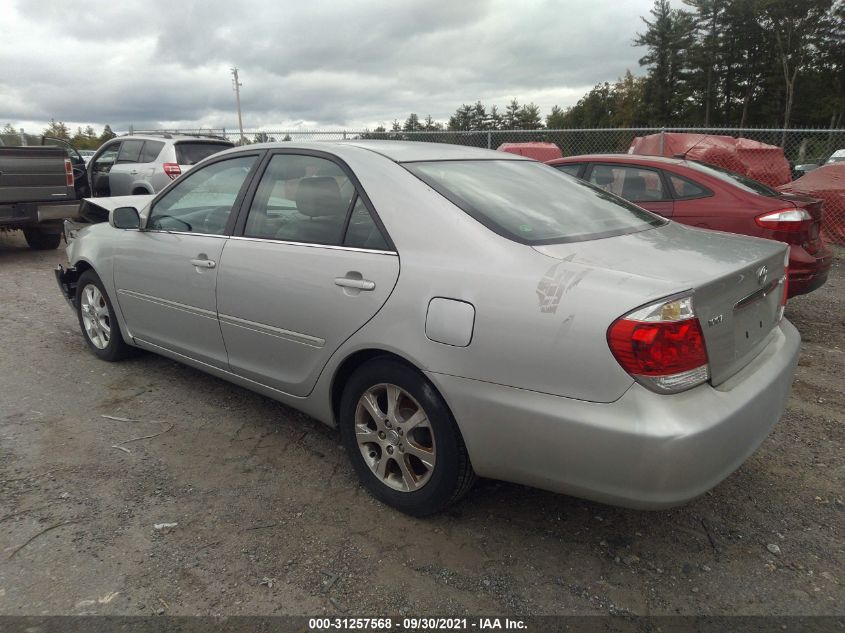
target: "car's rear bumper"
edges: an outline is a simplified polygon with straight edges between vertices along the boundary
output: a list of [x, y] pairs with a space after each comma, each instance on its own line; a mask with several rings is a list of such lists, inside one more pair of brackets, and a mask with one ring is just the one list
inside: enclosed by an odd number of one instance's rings
[[461, 430], [477, 474], [623, 506], [650, 509], [679, 505], [708, 491], [739, 467], [760, 445], [781, 416], [790, 391], [800, 343], [800, 334], [784, 319], [763, 352], [735, 376], [716, 388], [707, 384], [675, 395], [659, 395], [636, 383], [616, 402], [604, 404], [587, 402], [441, 374], [428, 373], [449, 404]]
[[60, 223], [61, 219], [78, 217], [79, 200], [68, 200], [66, 201], [36, 202], [26, 202], [10, 204], [0, 204], [0, 226], [12, 228], [24, 228], [32, 225], [43, 224], [49, 225], [55, 228], [55, 232], [60, 232]]
[[815, 254], [809, 253], [803, 246], [790, 245], [789, 272], [789, 298], [808, 293], [822, 286], [827, 280], [833, 261], [833, 254], [823, 243]]

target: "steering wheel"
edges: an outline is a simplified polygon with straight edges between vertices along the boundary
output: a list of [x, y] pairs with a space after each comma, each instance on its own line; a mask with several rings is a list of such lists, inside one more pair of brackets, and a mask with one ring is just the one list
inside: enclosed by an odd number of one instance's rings
[[228, 206], [220, 206], [212, 209], [207, 213], [203, 221], [204, 232], [213, 233], [221, 232], [225, 227], [231, 208]]

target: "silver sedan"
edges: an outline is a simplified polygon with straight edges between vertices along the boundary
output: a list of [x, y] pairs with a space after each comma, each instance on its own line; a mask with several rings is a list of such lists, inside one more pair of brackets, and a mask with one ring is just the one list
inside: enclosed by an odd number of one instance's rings
[[69, 267], [56, 270], [60, 287], [75, 310], [89, 348], [100, 358], [114, 362], [138, 348], [162, 354], [290, 405], [340, 429], [344, 446], [363, 484], [380, 500], [415, 516], [436, 512], [468, 492], [477, 474], [630, 507], [657, 508], [680, 504], [712, 488], [746, 460], [780, 418], [790, 389], [799, 346], [798, 331], [783, 317], [787, 247], [778, 242], [694, 229], [673, 223], [552, 168], [514, 155], [440, 144], [354, 141], [334, 143], [252, 145], [215, 154], [157, 195], [90, 200], [88, 215], [101, 223], [67, 227]]

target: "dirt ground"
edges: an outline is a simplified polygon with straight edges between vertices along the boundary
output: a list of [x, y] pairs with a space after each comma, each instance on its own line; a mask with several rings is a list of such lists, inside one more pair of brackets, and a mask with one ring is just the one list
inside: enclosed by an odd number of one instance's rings
[[31, 252], [18, 235], [0, 235], [0, 614], [259, 615], [284, 614], [409, 615], [512, 614], [845, 614], [845, 259], [845, 249], [839, 249], [831, 280], [821, 290], [791, 302], [786, 313], [803, 335], [802, 353], [788, 410], [771, 436], [744, 466], [710, 493], [682, 508], [656, 513], [625, 510], [510, 484], [484, 480], [450, 513], [422, 520], [406, 517], [373, 501], [357, 483], [335, 432], [290, 408], [150, 353], [116, 365], [98, 361], [85, 347], [75, 316], [58, 292], [51, 268], [64, 260], [64, 251]]

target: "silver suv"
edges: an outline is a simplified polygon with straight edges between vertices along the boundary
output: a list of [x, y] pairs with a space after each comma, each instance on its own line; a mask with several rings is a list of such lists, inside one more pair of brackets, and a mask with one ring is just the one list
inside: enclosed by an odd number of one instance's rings
[[153, 194], [159, 191], [193, 165], [214, 153], [233, 147], [233, 143], [219, 137], [182, 136], [174, 134], [118, 136], [104, 143], [87, 163], [87, 171], [92, 197]]

